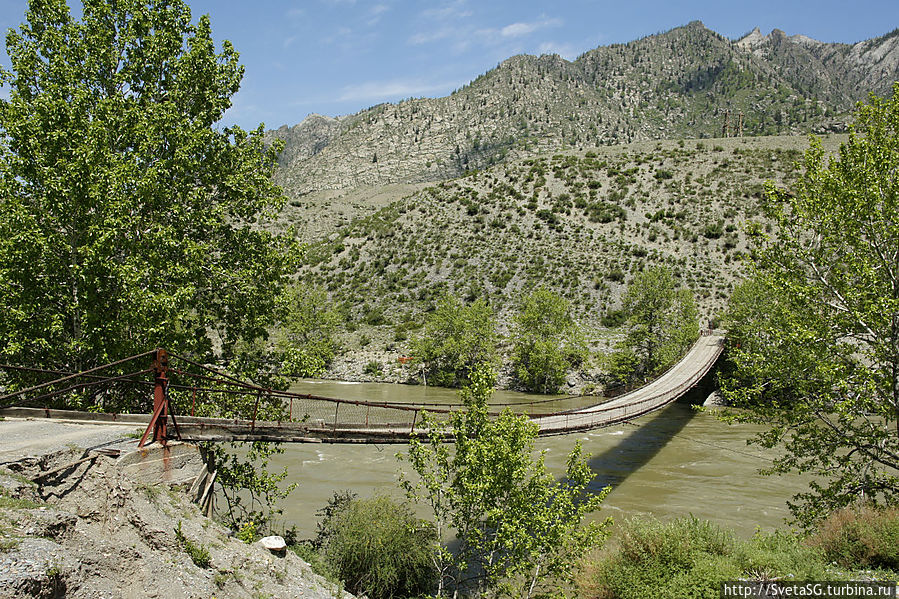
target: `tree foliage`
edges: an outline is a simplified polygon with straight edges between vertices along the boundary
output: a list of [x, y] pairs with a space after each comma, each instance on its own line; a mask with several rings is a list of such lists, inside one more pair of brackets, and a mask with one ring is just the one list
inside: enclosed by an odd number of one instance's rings
[[517, 378], [528, 390], [546, 393], [556, 392], [563, 382], [568, 369], [578, 365], [586, 359], [587, 351], [581, 330], [570, 314], [570, 307], [568, 301], [547, 289], [539, 288], [523, 298], [518, 312], [514, 318], [512, 334], [513, 345], [513, 367]]
[[625, 325], [627, 329], [623, 353], [614, 357], [612, 364], [616, 367], [612, 372], [619, 380], [628, 381], [633, 378], [651, 376], [675, 362], [699, 335], [698, 314], [692, 293], [687, 288], [679, 288], [677, 282], [669, 270], [663, 267], [656, 267], [644, 271], [633, 278], [622, 300], [626, 320]]
[[[12, 70], [0, 69], [0, 78], [9, 95], [0, 101], [0, 330], [2, 361], [75, 372], [161, 347], [208, 362], [225, 358], [230, 372], [264, 383], [272, 383], [258, 366], [268, 328], [274, 321], [276, 302], [295, 257], [294, 241], [267, 233], [258, 225], [269, 211], [279, 208], [284, 198], [271, 179], [280, 146], [264, 144], [262, 124], [253, 132], [218, 125], [238, 89], [244, 71], [229, 41], [217, 52], [207, 16], [192, 24], [189, 8], [180, 0], [84, 0], [81, 20], [74, 19], [65, 0], [30, 0], [25, 22], [5, 38]], [[269, 475], [263, 466], [274, 447], [257, 445], [248, 452], [253, 466], [217, 445], [213, 448], [221, 482], [230, 486], [229, 506], [250, 502], [232, 513], [254, 518], [285, 490], [277, 488], [282, 475]], [[258, 398], [201, 393], [196, 407], [199, 414], [246, 416]], [[151, 398], [143, 392], [103, 407], [117, 411], [146, 408]], [[261, 395], [258, 417], [277, 415], [282, 409], [281, 401]], [[29, 380], [11, 377], [8, 387], [26, 386]], [[172, 401], [183, 406], [183, 393], [171, 390]], [[86, 397], [87, 407], [96, 408], [97, 397]]]
[[433, 524], [415, 516], [408, 504], [398, 502], [386, 496], [377, 496], [366, 499], [355, 498], [352, 494], [336, 494], [322, 513], [316, 545], [331, 571], [345, 583], [347, 590], [359, 596], [366, 596], [372, 599], [388, 599], [394, 597], [420, 597], [431, 591], [435, 580], [432, 557], [437, 541]]
[[869, 105], [860, 105], [849, 141], [841, 146], [838, 156], [828, 158], [815, 138], [805, 156], [805, 172], [792, 193], [769, 186], [769, 212], [779, 226], [755, 250], [752, 277], [734, 293], [728, 312], [730, 372], [721, 381], [732, 404], [749, 409], [737, 417], [769, 425], [754, 441], [770, 447], [781, 446], [784, 450], [772, 467], [772, 472], [801, 471], [815, 476], [808, 492], [796, 496], [790, 508], [801, 523], [809, 525], [833, 509], [862, 498], [872, 502], [895, 502], [899, 493], [899, 287], [899, 83], [890, 99], [871, 97]]
[[440, 301], [435, 311], [429, 315], [421, 333], [413, 343], [412, 350], [414, 357], [423, 364], [427, 382], [434, 385], [451, 387], [467, 384], [471, 372], [480, 364], [494, 365], [497, 360], [497, 345], [496, 319], [492, 309], [485, 300], [479, 299], [467, 306], [454, 296], [448, 296]]
[[239, 341], [264, 337], [292, 257], [292, 243], [255, 227], [262, 214], [281, 205], [281, 191], [270, 181], [279, 148], [264, 145], [261, 125], [253, 132], [217, 125], [238, 89], [244, 71], [229, 41], [217, 53], [207, 16], [192, 24], [189, 8], [179, 0], [84, 0], [82, 20], [73, 19], [65, 0], [31, 0], [24, 24], [8, 33], [6, 42], [12, 68], [0, 71], [9, 98], [0, 100], [0, 231], [0, 356], [9, 361], [77, 371], [160, 346], [207, 357], [219, 346], [226, 356]]
[[[576, 558], [602, 541], [606, 524], [593, 522], [583, 526], [584, 517], [598, 508], [609, 489], [594, 495], [586, 490], [594, 476], [578, 443], [569, 456], [565, 475], [560, 482], [545, 468], [543, 455], [533, 458], [536, 425], [525, 417], [506, 410], [494, 421], [488, 417], [487, 402], [492, 391], [493, 374], [482, 365], [472, 371], [470, 384], [460, 392], [467, 410], [453, 414], [449, 430], [426, 416], [426, 426], [431, 431], [427, 441], [412, 440], [406, 457], [418, 476], [414, 481], [404, 477], [403, 484], [410, 498], [424, 500], [433, 511], [438, 538], [443, 540], [451, 530], [458, 542], [452, 553], [446, 546], [440, 547], [433, 558], [439, 575], [438, 596], [473, 588], [500, 596], [530, 597], [548, 581], [569, 582]], [[445, 432], [451, 432], [455, 440], [454, 452], [442, 441]]]
[[324, 290], [313, 286], [298, 284], [288, 290], [284, 298], [284, 308], [285, 317], [282, 326], [282, 337], [279, 342], [283, 365], [286, 371], [299, 376], [310, 377], [320, 375], [332, 360], [338, 349], [336, 333], [342, 318], [337, 310], [330, 302]]

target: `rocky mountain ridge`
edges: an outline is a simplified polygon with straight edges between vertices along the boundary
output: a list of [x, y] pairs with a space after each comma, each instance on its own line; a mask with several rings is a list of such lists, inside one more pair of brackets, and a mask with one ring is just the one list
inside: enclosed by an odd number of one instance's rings
[[284, 126], [267, 134], [286, 141], [276, 178], [293, 200], [316, 191], [445, 180], [513, 158], [562, 149], [584, 148], [644, 140], [713, 137], [739, 133], [742, 112], [742, 134], [749, 135], [820, 132], [845, 129], [846, 112], [871, 91], [884, 95], [899, 76], [899, 31], [853, 45], [823, 43], [804, 36], [789, 36], [777, 30], [764, 37], [757, 29], [734, 43], [697, 22], [624, 44], [599, 47], [570, 62], [556, 55], [512, 57], [447, 97], [378, 105], [353, 115], [336, 118], [312, 115], [293, 127]]

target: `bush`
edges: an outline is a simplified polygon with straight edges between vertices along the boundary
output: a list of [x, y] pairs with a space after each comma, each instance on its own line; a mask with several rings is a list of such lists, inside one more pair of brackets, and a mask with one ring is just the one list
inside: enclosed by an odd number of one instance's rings
[[179, 544], [184, 552], [189, 556], [194, 564], [199, 567], [205, 569], [209, 568], [211, 564], [211, 559], [208, 549], [200, 543], [195, 543], [186, 537], [182, 531], [182, 522], [179, 520], [175, 533]]
[[713, 239], [717, 239], [721, 237], [724, 232], [724, 228], [723, 223], [719, 221], [715, 223], [708, 223], [703, 229], [702, 233], [706, 238]]
[[320, 553], [332, 569], [345, 583], [347, 590], [359, 596], [364, 594], [372, 599], [419, 596], [429, 593], [434, 585], [435, 575], [432, 559], [437, 541], [436, 532], [430, 523], [415, 517], [408, 505], [383, 496], [368, 499], [352, 499], [335, 503], [331, 512], [320, 525], [320, 534], [325, 533]]
[[381, 376], [383, 373], [383, 368], [380, 362], [374, 361], [369, 361], [364, 368], [362, 373], [375, 376]]
[[[609, 328], [616, 328], [621, 326], [627, 319], [627, 315], [622, 309], [609, 309], [601, 319], [602, 326]], [[623, 272], [621, 277], [623, 280]]]
[[632, 598], [706, 597], [710, 599], [719, 597], [720, 582], [737, 579], [766, 580], [785, 578], [797, 580], [832, 579], [834, 573], [828, 573], [820, 552], [802, 543], [799, 537], [788, 533], [758, 534], [750, 541], [740, 541], [729, 531], [709, 522], [690, 517], [662, 523], [654, 519], [636, 519], [627, 521], [617, 535], [617, 549], [610, 553], [586, 558], [579, 582], [579, 597]]
[[899, 570], [899, 508], [879, 509], [868, 506], [855, 506], [836, 511], [820, 524], [810, 542], [822, 550], [827, 560], [845, 567], [881, 568]]

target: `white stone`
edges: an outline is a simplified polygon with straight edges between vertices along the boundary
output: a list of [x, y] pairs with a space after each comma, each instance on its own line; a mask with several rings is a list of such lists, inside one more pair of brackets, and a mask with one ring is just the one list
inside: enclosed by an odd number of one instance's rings
[[283, 552], [286, 548], [286, 541], [280, 536], [267, 536], [258, 541], [259, 544], [273, 552]]

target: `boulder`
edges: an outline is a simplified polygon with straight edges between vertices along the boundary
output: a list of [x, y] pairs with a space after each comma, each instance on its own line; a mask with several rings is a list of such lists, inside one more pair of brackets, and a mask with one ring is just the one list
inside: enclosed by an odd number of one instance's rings
[[284, 553], [287, 546], [285, 540], [280, 536], [274, 535], [276, 536], [270, 536], [264, 537], [257, 542], [259, 544], [273, 553]]

